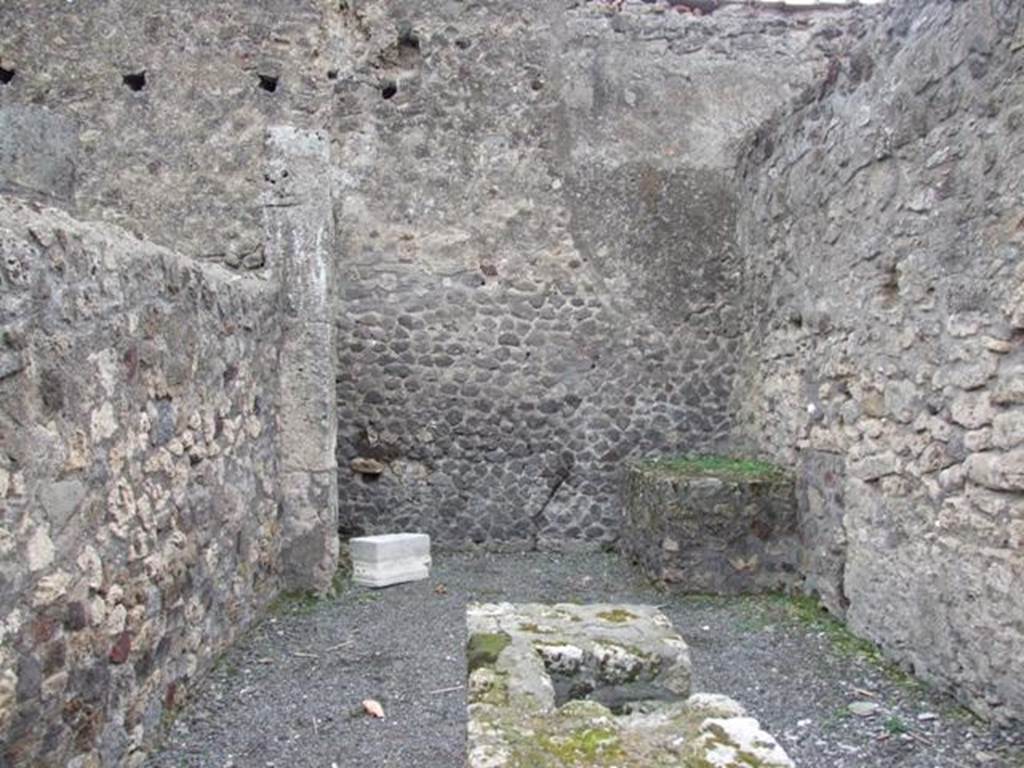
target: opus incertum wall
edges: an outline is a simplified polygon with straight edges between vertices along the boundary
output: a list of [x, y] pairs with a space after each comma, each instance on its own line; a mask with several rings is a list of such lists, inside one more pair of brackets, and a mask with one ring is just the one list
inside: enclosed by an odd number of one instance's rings
[[740, 228], [752, 321], [734, 400], [737, 441], [798, 470], [807, 581], [855, 631], [876, 641], [916, 673], [955, 690], [975, 711], [992, 718], [1015, 718], [1024, 711], [1024, 447], [1024, 133], [1024, 10], [1019, 3], [986, 0], [976, 3], [922, 2], [894, 5], [881, 29], [868, 36], [845, 57], [828, 96], [773, 125], [751, 148]]
[[332, 272], [320, 256], [331, 251], [331, 206], [306, 196], [328, 147], [322, 135], [284, 127], [271, 133], [265, 214], [273, 280], [236, 275], [139, 240], [116, 226], [82, 222], [61, 211], [13, 199], [0, 200], [0, 717], [0, 761], [3, 765], [82, 766], [138, 764], [164, 717], [174, 711], [213, 661], [282, 589], [326, 590], [335, 574], [338, 551], [334, 457], [333, 364], [330, 323], [323, 320]]
[[88, 758], [112, 766], [151, 739], [163, 711], [181, 702], [195, 678], [276, 593], [278, 571], [275, 362], [278, 340], [271, 286], [249, 279], [231, 279], [107, 225], [85, 225], [58, 211], [5, 200], [0, 207], [0, 317], [3, 327], [0, 372], [0, 738], [6, 765], [63, 766]]

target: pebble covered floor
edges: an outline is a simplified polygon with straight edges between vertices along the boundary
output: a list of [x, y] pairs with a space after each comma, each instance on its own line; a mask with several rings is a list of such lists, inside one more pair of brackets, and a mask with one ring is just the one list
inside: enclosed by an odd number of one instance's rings
[[[947, 697], [897, 672], [815, 610], [811, 603], [774, 597], [725, 598], [672, 595], [655, 589], [618, 557], [605, 554], [554, 554], [502, 555], [437, 553], [430, 580], [378, 590], [347, 586], [338, 597], [324, 601], [285, 600], [222, 659], [191, 702], [170, 726], [163, 748], [145, 764], [151, 768], [335, 768], [463, 768], [466, 721], [465, 605], [472, 601], [605, 602], [658, 604], [690, 645], [695, 690], [722, 693], [737, 699], [777, 738], [800, 768], [970, 768], [1024, 768], [1024, 729], [998, 729], [978, 721]], [[361, 700], [379, 699], [387, 715], [382, 721], [364, 715]]]

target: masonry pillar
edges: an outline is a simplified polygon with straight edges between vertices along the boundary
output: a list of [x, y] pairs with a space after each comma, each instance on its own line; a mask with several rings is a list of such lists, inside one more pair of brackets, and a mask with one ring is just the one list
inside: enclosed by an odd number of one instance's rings
[[279, 361], [280, 404], [278, 427], [283, 588], [287, 590], [309, 589], [324, 593], [330, 586], [338, 560], [337, 481], [335, 451], [337, 428], [335, 393], [335, 338], [332, 311], [334, 227], [329, 177], [329, 143], [324, 133], [288, 127], [272, 127], [267, 133], [267, 184], [264, 199], [265, 248], [268, 263], [280, 285], [280, 309], [282, 333]]

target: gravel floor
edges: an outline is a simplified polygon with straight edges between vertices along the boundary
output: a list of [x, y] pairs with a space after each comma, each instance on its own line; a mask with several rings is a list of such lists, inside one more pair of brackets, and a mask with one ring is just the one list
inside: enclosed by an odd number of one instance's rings
[[[471, 601], [619, 601], [660, 604], [692, 648], [695, 689], [725, 693], [741, 701], [780, 741], [801, 768], [903, 767], [913, 768], [1024, 767], [1024, 732], [993, 729], [973, 719], [950, 699], [889, 671], [812, 614], [778, 598], [707, 598], [675, 596], [656, 591], [612, 555], [441, 555], [436, 557], [431, 580], [374, 591], [352, 586], [336, 599], [315, 604], [289, 603], [254, 629], [223, 658], [196, 697], [171, 728], [162, 750], [146, 764], [155, 767], [251, 768], [350, 767], [443, 768], [464, 766], [465, 713], [464, 606]], [[383, 721], [364, 717], [359, 703], [368, 696], [381, 701], [388, 715]], [[870, 716], [852, 715], [847, 705], [860, 701], [878, 705]]]

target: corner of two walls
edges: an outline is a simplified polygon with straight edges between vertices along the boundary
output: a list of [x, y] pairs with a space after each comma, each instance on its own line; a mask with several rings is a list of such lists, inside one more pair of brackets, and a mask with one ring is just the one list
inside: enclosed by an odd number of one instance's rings
[[[622, 527], [620, 493], [624, 464], [633, 457], [711, 451], [724, 446], [731, 426], [727, 405], [741, 329], [735, 224], [738, 198], [732, 176], [733, 145], [747, 130], [817, 77], [824, 60], [816, 26], [757, 14], [722, 14], [700, 20], [628, 4], [620, 14], [590, 2], [568, 10], [537, 1], [500, 3], [474, 14], [429, 2], [368, 3], [359, 17], [380, 49], [352, 77], [340, 79], [333, 134], [344, 231], [339, 231], [339, 433], [340, 516], [343, 529], [372, 532], [405, 527], [426, 530], [444, 546], [523, 549], [611, 545]], [[415, 50], [395, 36], [399, 21], [416, 35]], [[378, 82], [386, 76], [397, 88], [384, 98]]]
[[966, 4], [918, 0], [889, 7], [880, 26], [842, 58], [830, 90], [760, 134], [747, 164], [745, 215], [739, 224], [752, 324], [734, 397], [735, 442], [798, 469], [807, 583], [854, 631], [879, 643], [889, 655], [923, 677], [950, 689], [984, 717], [1006, 720], [1024, 717], [1024, 606], [1019, 585], [1024, 582], [1024, 296], [1024, 252], [1021, 119], [1024, 112], [1023, 8], [1002, 0]]

